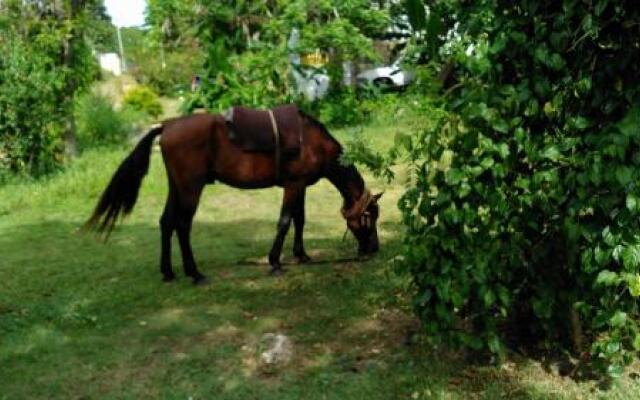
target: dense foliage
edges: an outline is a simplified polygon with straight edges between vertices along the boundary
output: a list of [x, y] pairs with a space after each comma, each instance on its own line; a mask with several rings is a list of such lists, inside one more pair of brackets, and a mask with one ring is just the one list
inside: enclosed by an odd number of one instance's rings
[[0, 167], [4, 172], [28, 172], [36, 174], [51, 170], [61, 160], [63, 149], [61, 138], [61, 116], [55, 106], [57, 101], [57, 91], [61, 85], [60, 74], [49, 66], [50, 60], [43, 57], [32, 57], [26, 56], [33, 52], [25, 42], [15, 37], [5, 36], [0, 42], [0, 52], [4, 55], [0, 60]]
[[[342, 62], [349, 60], [372, 59], [376, 57], [372, 45], [372, 38], [383, 33], [389, 25], [388, 10], [372, 6], [371, 2], [363, 0], [343, 0], [272, 2], [250, 1], [241, 3], [200, 0], [198, 34], [203, 46], [207, 50], [203, 71], [203, 83], [199, 101], [208, 108], [222, 109], [234, 104], [265, 106], [289, 101], [297, 95], [291, 76], [293, 66], [290, 62], [290, 55], [310, 53], [318, 50], [330, 55], [328, 69], [331, 81], [336, 87], [342, 79]], [[289, 49], [287, 45], [291, 32], [298, 28], [301, 39], [294, 49]]]
[[411, 270], [418, 292], [414, 302], [429, 334], [435, 339], [501, 354], [509, 337], [530, 345], [571, 346], [585, 358], [617, 377], [640, 345], [638, 297], [640, 293], [640, 150], [640, 96], [640, 11], [633, 1], [594, 0], [532, 1], [442, 1], [430, 3], [434, 10], [448, 10], [447, 15], [456, 17], [455, 32], [448, 32], [454, 44], [440, 50], [444, 60], [454, 59], [456, 68], [441, 98], [444, 111], [434, 115], [435, 126], [404, 142], [410, 153], [416, 178], [400, 202], [407, 230], [404, 264]]
[[97, 67], [84, 36], [85, 28], [90, 20], [90, 15], [73, 6], [70, 2], [61, 2], [48, 6], [39, 2], [10, 1], [0, 2], [0, 114], [0, 175], [15, 173], [41, 174], [52, 170], [64, 160], [65, 148], [73, 150], [75, 142], [75, 132], [73, 122], [73, 98], [76, 92], [85, 87], [96, 76]]
[[128, 29], [124, 34], [123, 39], [131, 61], [132, 67], [131, 71], [139, 82], [150, 86], [160, 94], [173, 95], [188, 88], [193, 76], [199, 74], [205, 52], [202, 48], [197, 37], [197, 26], [201, 12], [196, 0], [150, 0], [147, 2], [146, 23], [149, 29], [141, 30]]
[[142, 112], [156, 118], [162, 113], [162, 104], [161, 104], [157, 94], [150, 88], [146, 86], [136, 86], [125, 93], [123, 100], [123, 106], [133, 108], [134, 110]]
[[131, 135], [144, 129], [150, 118], [149, 114], [139, 111], [132, 107], [123, 106], [118, 109], [114, 106], [111, 100], [94, 90], [84, 93], [77, 98], [75, 109], [75, 117], [77, 128], [77, 134], [78, 144], [81, 151], [94, 147], [111, 146], [125, 143]]

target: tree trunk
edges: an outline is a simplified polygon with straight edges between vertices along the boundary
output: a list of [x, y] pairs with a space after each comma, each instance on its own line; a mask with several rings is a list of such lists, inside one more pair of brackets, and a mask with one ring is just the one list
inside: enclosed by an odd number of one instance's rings
[[443, 66], [438, 75], [438, 80], [441, 84], [443, 88], [445, 88], [451, 85], [449, 85], [449, 81], [455, 65], [455, 62], [453, 58], [449, 58], [446, 64]]
[[[64, 131], [65, 153], [68, 157], [76, 156], [78, 152], [77, 145], [75, 120], [73, 111], [74, 105], [74, 96], [77, 86], [72, 72], [66, 77], [65, 88], [62, 100], [62, 106], [65, 113], [64, 118]], [[74, 32], [72, 31], [71, 37], [65, 40], [63, 54], [63, 64], [71, 72], [74, 60], [73, 41]]]
[[72, 25], [69, 36], [64, 40], [62, 50], [62, 64], [69, 72], [65, 79], [65, 88], [63, 96], [61, 99], [61, 104], [65, 114], [64, 129], [65, 154], [70, 158], [78, 154], [76, 135], [76, 128], [73, 109], [75, 94], [78, 88], [77, 80], [74, 74], [74, 68], [76, 63], [74, 49], [79, 37], [75, 23], [77, 16], [85, 5], [86, 0], [69, 0], [69, 5], [68, 10], [65, 10], [64, 1], [56, 1], [57, 14], [59, 18], [72, 20]]

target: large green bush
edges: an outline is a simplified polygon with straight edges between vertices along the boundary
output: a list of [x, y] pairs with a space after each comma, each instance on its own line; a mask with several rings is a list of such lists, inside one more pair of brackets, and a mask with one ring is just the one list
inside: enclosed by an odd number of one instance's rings
[[26, 2], [18, 0], [7, 0], [0, 3], [0, 177], [17, 174], [40, 175], [56, 169], [75, 151], [75, 134], [73, 116], [73, 102], [75, 95], [84, 89], [96, 78], [99, 68], [90, 48], [85, 34], [92, 18], [90, 10], [86, 10], [87, 2]]
[[[198, 37], [205, 51], [201, 89], [190, 102], [191, 108], [199, 104], [214, 110], [221, 110], [231, 105], [270, 106], [297, 100], [297, 92], [292, 77], [291, 53], [304, 54], [320, 50], [331, 55], [327, 70], [331, 78], [331, 85], [338, 89], [342, 80], [342, 62], [348, 60], [375, 59], [372, 37], [383, 34], [389, 23], [387, 9], [373, 6], [366, 0], [326, 1], [311, 4], [305, 1], [294, 1], [270, 4], [260, 1], [249, 1], [239, 4], [233, 1], [202, 1], [201, 13], [198, 17]], [[293, 50], [287, 46], [293, 28], [300, 31], [300, 40]]]
[[93, 91], [90, 91], [77, 98], [74, 115], [76, 122], [78, 143], [81, 151], [92, 147], [118, 144], [125, 143], [128, 138], [134, 133], [140, 124], [144, 124], [149, 117], [144, 113], [129, 107], [125, 107], [117, 111], [110, 100]]
[[5, 34], [0, 39], [0, 113], [0, 168], [4, 174], [15, 173], [41, 174], [52, 170], [62, 161], [64, 148], [62, 140], [63, 120], [62, 110], [57, 105], [59, 93], [63, 83], [63, 78], [60, 70], [55, 69], [51, 59], [37, 49], [11, 34]]
[[510, 1], [485, 0], [476, 2], [436, 1], [430, 6], [454, 9], [459, 22], [459, 43], [448, 50], [456, 63], [455, 82], [444, 91], [441, 113], [434, 116], [434, 127], [403, 141], [411, 155], [416, 178], [399, 203], [407, 229], [404, 264], [410, 269], [418, 292], [414, 303], [432, 339], [502, 354], [508, 340], [551, 348], [571, 348], [587, 360], [618, 376], [640, 346], [638, 297], [640, 293], [640, 39], [640, 11], [633, 1], [526, 0]]
[[153, 117], [159, 117], [163, 111], [158, 95], [149, 87], [140, 85], [133, 88], [124, 94], [123, 103], [123, 107], [129, 107], [137, 111], [145, 113]]
[[[373, 95], [365, 95], [349, 88], [345, 88], [341, 90], [335, 90], [325, 97], [313, 103], [303, 105], [313, 114], [317, 115], [321, 121], [326, 124], [334, 127], [355, 125], [363, 123], [369, 119], [374, 111], [376, 99], [381, 99]], [[382, 106], [382, 101], [380, 101], [378, 106]]]

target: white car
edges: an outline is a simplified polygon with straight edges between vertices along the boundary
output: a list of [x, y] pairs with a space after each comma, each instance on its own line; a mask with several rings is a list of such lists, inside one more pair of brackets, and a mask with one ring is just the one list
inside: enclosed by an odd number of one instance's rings
[[412, 72], [405, 69], [401, 66], [401, 58], [390, 65], [373, 68], [359, 73], [356, 78], [358, 87], [363, 88], [373, 86], [385, 89], [400, 89], [405, 87], [414, 80], [414, 75]]

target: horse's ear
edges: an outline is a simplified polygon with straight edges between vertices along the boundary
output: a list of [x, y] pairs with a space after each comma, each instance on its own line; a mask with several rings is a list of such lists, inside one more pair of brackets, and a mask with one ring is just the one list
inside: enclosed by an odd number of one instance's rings
[[381, 198], [384, 193], [384, 192], [385, 191], [381, 192], [372, 196], [372, 201], [373, 203], [377, 203], [380, 198]]

